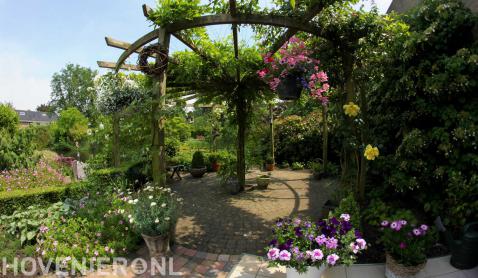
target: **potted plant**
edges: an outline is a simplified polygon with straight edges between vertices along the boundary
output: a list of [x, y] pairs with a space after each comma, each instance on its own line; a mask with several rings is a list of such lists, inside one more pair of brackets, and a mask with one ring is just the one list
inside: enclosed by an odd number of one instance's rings
[[261, 175], [256, 178], [257, 186], [257, 188], [263, 190], [267, 189], [271, 181], [271, 177], [268, 175]]
[[207, 170], [203, 153], [200, 151], [196, 151], [193, 155], [190, 172], [193, 177], [196, 178], [201, 178], [207, 171]]
[[181, 199], [174, 196], [170, 188], [159, 188], [148, 186], [145, 189], [139, 192], [135, 199], [130, 200], [131, 208], [131, 213], [128, 217], [130, 222], [134, 225], [135, 229], [141, 234], [148, 248], [151, 257], [156, 257], [171, 254], [170, 242], [174, 239], [175, 230], [178, 216], [178, 210]]
[[328, 101], [328, 97], [329, 87], [327, 74], [319, 68], [321, 62], [311, 57], [313, 51], [306, 46], [305, 43], [296, 37], [293, 37], [283, 45], [276, 55], [269, 53], [265, 54], [263, 59], [265, 67], [257, 72], [260, 78], [264, 80], [269, 86], [272, 91], [277, 92], [280, 99], [287, 100], [295, 100], [299, 99], [302, 90], [307, 90], [311, 96], [319, 100], [325, 105]]
[[427, 261], [426, 254], [426, 250], [432, 244], [432, 239], [429, 226], [424, 224], [420, 225], [416, 225], [406, 220], [401, 219], [390, 221], [384, 220], [381, 224], [383, 233], [381, 239], [386, 251], [386, 259], [385, 276], [389, 278], [406, 277], [413, 277], [425, 267]]
[[237, 177], [237, 161], [233, 159], [228, 159], [220, 168], [218, 172], [218, 175], [220, 178], [221, 185], [230, 193], [234, 195], [240, 193], [241, 189], [238, 178]]
[[211, 154], [208, 158], [211, 166], [211, 170], [214, 172], [218, 172], [220, 168], [219, 159], [219, 155], [215, 154]]
[[290, 219], [281, 219], [277, 220], [273, 228], [274, 236], [267, 249], [267, 256], [271, 266], [281, 265], [287, 267], [287, 278], [297, 277], [312, 278], [321, 277], [322, 272], [328, 267], [336, 266], [341, 264], [350, 265], [355, 261], [358, 253], [367, 248], [366, 241], [362, 238], [360, 232], [354, 228], [350, 221], [350, 215], [346, 214], [341, 214], [339, 218], [332, 217], [328, 219], [312, 222], [307, 219], [298, 218]]
[[274, 159], [270, 156], [268, 157], [267, 157], [265, 161], [265, 165], [266, 171], [274, 171]]

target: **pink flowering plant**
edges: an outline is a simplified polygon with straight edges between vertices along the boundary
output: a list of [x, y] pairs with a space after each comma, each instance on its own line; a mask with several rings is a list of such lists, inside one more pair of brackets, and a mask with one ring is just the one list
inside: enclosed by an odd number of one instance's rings
[[425, 224], [417, 225], [406, 220], [403, 219], [393, 220], [394, 221], [382, 220], [381, 227], [383, 233], [381, 239], [387, 253], [395, 259], [399, 263], [406, 266], [415, 266], [425, 262], [426, 260], [426, 254], [427, 248], [431, 246], [434, 238], [429, 226]]
[[354, 228], [350, 221], [350, 215], [343, 213], [339, 218], [333, 217], [315, 222], [298, 217], [291, 219], [281, 219], [277, 220], [273, 229], [274, 236], [267, 249], [267, 256], [270, 262], [270, 266], [282, 265], [287, 267], [296, 269], [300, 273], [306, 272], [308, 267], [334, 266], [342, 264], [349, 265], [353, 263], [360, 252], [367, 248], [367, 243], [362, 237], [360, 231]]
[[329, 86], [328, 81], [328, 76], [324, 71], [320, 69], [320, 61], [311, 57], [312, 51], [307, 47], [303, 41], [296, 37], [293, 37], [282, 46], [276, 55], [272, 55], [268, 53], [262, 58], [266, 66], [257, 72], [260, 78], [264, 80], [269, 86], [272, 91], [276, 91], [279, 85], [288, 78], [295, 77], [304, 90], [308, 91], [311, 96], [319, 100], [325, 105], [328, 101]]

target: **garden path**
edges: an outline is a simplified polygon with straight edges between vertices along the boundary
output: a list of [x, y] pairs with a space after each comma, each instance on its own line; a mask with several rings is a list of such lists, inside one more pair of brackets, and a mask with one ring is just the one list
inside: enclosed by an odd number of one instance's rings
[[[272, 181], [267, 190], [252, 190], [249, 186], [245, 192], [232, 196], [222, 188], [215, 173], [211, 173], [200, 179], [195, 179], [187, 175], [184, 179], [173, 184], [173, 190], [184, 199], [184, 207], [176, 229], [176, 242], [181, 246], [210, 253], [236, 255], [244, 253], [262, 255], [271, 234], [271, 227], [276, 219], [299, 214], [316, 219], [320, 217], [323, 205], [335, 188], [336, 183], [332, 180], [315, 180], [310, 171], [277, 170], [270, 172]], [[255, 184], [255, 177], [266, 173], [255, 170], [249, 172], [247, 176], [247, 184]]]

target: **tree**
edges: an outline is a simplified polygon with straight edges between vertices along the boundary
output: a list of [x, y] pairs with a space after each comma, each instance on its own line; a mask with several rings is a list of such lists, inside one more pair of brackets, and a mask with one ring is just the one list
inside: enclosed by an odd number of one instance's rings
[[51, 89], [52, 89], [50, 105], [54, 111], [61, 111], [73, 106], [89, 118], [94, 119], [96, 112], [95, 103], [97, 98], [97, 94], [94, 88], [94, 79], [98, 72], [89, 68], [71, 64], [67, 64], [60, 72], [54, 73], [51, 83]]
[[44, 112], [49, 113], [53, 112], [53, 109], [51, 105], [47, 104], [42, 104], [38, 106], [37, 105], [36, 111], [40, 112]]
[[0, 104], [0, 131], [3, 130], [11, 134], [15, 133], [17, 129], [19, 122], [19, 116], [11, 106], [12, 105], [6, 104]]
[[58, 139], [65, 139], [69, 143], [73, 143], [78, 142], [82, 140], [87, 136], [88, 128], [88, 120], [78, 109], [74, 108], [69, 108], [62, 111], [56, 124], [55, 128], [55, 132]]

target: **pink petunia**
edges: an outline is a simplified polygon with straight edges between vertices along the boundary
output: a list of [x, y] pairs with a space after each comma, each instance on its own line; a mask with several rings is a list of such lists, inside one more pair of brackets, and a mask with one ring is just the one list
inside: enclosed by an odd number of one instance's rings
[[335, 254], [332, 254], [327, 256], [327, 260], [328, 264], [333, 265], [335, 265], [339, 259], [340, 258], [339, 256]]

